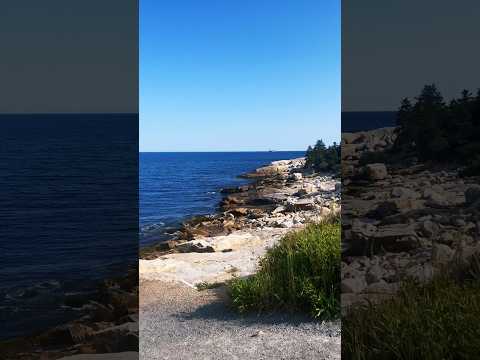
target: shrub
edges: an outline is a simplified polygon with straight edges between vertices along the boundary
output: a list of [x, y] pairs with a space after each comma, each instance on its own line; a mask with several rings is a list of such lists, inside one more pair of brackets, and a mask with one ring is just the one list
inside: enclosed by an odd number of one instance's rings
[[340, 221], [336, 219], [317, 224], [308, 225], [305, 229], [287, 234], [278, 244], [268, 251], [266, 255], [260, 262], [258, 272], [251, 277], [234, 279], [228, 285], [233, 307], [240, 312], [274, 310], [302, 311], [310, 314], [315, 318], [331, 318], [339, 315], [340, 309]]

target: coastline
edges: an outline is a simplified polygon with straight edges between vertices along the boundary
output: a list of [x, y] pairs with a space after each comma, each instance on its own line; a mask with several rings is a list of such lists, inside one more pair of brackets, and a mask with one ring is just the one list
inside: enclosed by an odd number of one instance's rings
[[241, 176], [248, 179], [253, 179], [251, 183], [233, 188], [221, 189], [224, 196], [219, 205], [219, 211], [215, 214], [194, 217], [184, 223], [177, 233], [175, 239], [159, 243], [141, 250], [139, 265], [140, 280], [161, 281], [184, 283], [191, 287], [204, 283], [224, 282], [235, 276], [248, 276], [255, 272], [258, 261], [281, 237], [289, 231], [302, 228], [308, 222], [317, 221], [330, 214], [340, 212], [340, 180], [332, 174], [315, 174], [304, 168], [305, 158], [274, 161], [267, 165]]
[[140, 356], [146, 358], [195, 359], [263, 358], [339, 359], [341, 351], [341, 320], [319, 321], [304, 313], [270, 312], [240, 314], [232, 308], [225, 284], [229, 279], [250, 276], [256, 272], [258, 263], [268, 250], [288, 232], [303, 228], [310, 222], [315, 222], [340, 211], [340, 179], [330, 174], [314, 174], [304, 168], [304, 158], [273, 162], [245, 176], [254, 180], [251, 184], [223, 190], [225, 195], [220, 204], [220, 211], [216, 214], [194, 219], [186, 224], [179, 233], [179, 239], [169, 242], [146, 258], [139, 259], [140, 299]]

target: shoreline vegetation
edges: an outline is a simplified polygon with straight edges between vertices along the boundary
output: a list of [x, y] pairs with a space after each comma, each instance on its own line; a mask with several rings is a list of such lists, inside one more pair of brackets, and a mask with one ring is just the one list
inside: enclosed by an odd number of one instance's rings
[[258, 271], [251, 276], [244, 278], [235, 278], [227, 282], [228, 293], [231, 299], [233, 308], [242, 313], [252, 311], [275, 311], [304, 312], [316, 319], [333, 319], [338, 317], [340, 313], [340, 220], [338, 216], [325, 217], [321, 222], [308, 224], [305, 228], [287, 233], [275, 246], [268, 250], [264, 257], [260, 260]]
[[480, 115], [480, 93], [475, 97], [465, 90], [461, 97], [446, 104], [434, 85], [426, 85], [413, 104], [406, 98], [399, 109], [397, 127], [385, 128], [363, 132], [342, 134], [342, 276], [341, 287], [342, 309], [342, 358], [363, 360], [383, 358], [394, 359], [418, 358], [427, 359], [475, 359], [480, 352], [478, 317], [480, 309], [479, 241], [480, 237], [480, 190], [477, 161], [479, 145]]

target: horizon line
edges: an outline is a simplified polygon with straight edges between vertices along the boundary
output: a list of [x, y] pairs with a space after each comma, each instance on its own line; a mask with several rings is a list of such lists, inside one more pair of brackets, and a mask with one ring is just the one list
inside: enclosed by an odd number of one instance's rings
[[267, 153], [284, 152], [306, 152], [306, 150], [275, 150], [271, 151], [267, 150], [224, 150], [196, 151], [181, 150], [177, 151], [139, 151], [139, 153], [240, 153], [261, 152]]
[[0, 116], [3, 115], [100, 115], [98, 114], [105, 115], [109, 114], [116, 115], [139, 115], [139, 112], [0, 112]]

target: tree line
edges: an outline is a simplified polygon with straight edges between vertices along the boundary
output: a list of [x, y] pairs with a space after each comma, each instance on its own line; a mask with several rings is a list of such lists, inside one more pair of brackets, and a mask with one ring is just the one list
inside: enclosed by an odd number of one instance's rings
[[409, 154], [414, 154], [422, 161], [446, 161], [464, 164], [467, 168], [466, 175], [480, 174], [480, 89], [474, 96], [469, 90], [463, 90], [460, 96], [447, 103], [435, 85], [431, 84], [424, 87], [419, 96], [412, 101], [408, 98], [403, 99], [397, 114], [398, 135], [395, 143], [394, 150]]
[[336, 172], [340, 170], [341, 149], [340, 145], [334, 142], [333, 145], [327, 147], [322, 140], [318, 140], [314, 146], [309, 146], [306, 152], [306, 162], [305, 167], [313, 170], [317, 172]]

